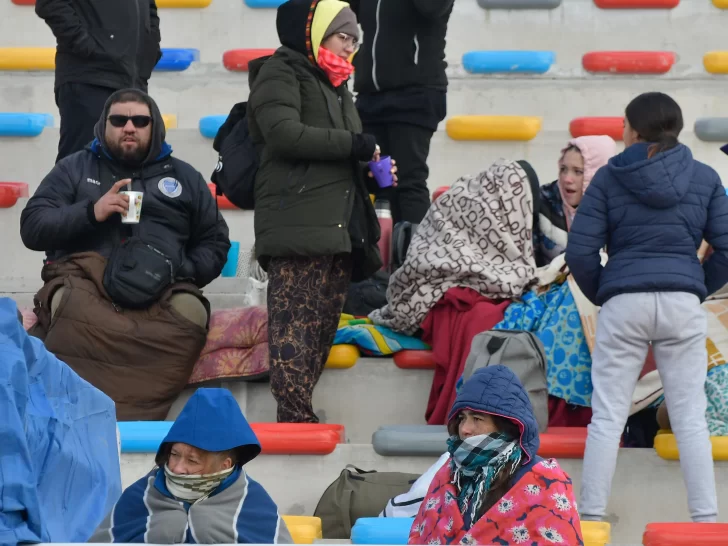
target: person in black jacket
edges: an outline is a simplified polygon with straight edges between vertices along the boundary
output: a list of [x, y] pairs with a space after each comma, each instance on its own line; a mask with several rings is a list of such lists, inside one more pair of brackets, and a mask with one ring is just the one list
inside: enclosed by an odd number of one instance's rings
[[115, 0], [111, 1], [77, 0], [37, 0], [35, 8], [37, 15], [44, 19], [56, 37], [57, 45], [54, 91], [61, 118], [60, 137], [57, 161], [81, 149], [93, 139], [94, 126], [108, 98], [114, 91], [126, 88], [146, 89], [151, 72], [161, 56], [159, 21], [155, 0]]
[[[41, 274], [44, 284], [34, 299], [38, 322], [29, 333], [44, 340], [46, 347], [85, 379], [116, 401], [118, 420], [164, 419], [172, 403], [186, 384], [205, 343], [211, 308], [200, 289], [221, 274], [230, 246], [227, 227], [201, 174], [188, 164], [171, 156], [171, 147], [165, 143], [165, 126], [155, 102], [141, 90], [125, 89], [111, 95], [96, 126], [94, 141], [84, 149], [60, 160], [45, 178], [20, 215], [20, 234], [26, 248], [46, 252], [47, 258]], [[136, 224], [121, 222], [128, 209], [130, 197], [123, 190], [142, 192], [141, 213]], [[131, 298], [141, 292], [143, 299]]]
[[445, 72], [445, 41], [448, 22], [455, 0], [349, 0], [364, 32], [362, 47], [352, 60], [356, 68], [354, 88], [358, 94], [356, 104], [366, 132], [375, 136], [383, 154], [397, 158], [399, 182], [397, 187], [378, 191], [377, 197], [390, 200], [394, 223], [405, 221], [417, 224], [422, 220], [430, 205], [427, 183], [429, 172], [427, 164], [431, 138], [446, 114], [446, 93], [448, 82]]
[[[199, 287], [203, 287], [219, 276], [226, 261], [230, 245], [227, 226], [219, 211], [203, 177], [190, 165], [171, 156], [172, 149], [165, 141], [165, 127], [156, 102], [139, 90], [128, 89], [115, 92], [109, 99], [95, 128], [95, 140], [84, 149], [60, 161], [44, 179], [21, 213], [21, 238], [28, 249], [47, 252], [47, 262], [54, 262], [80, 252], [96, 252], [107, 259], [122, 239], [135, 235], [171, 258], [178, 279], [190, 280]], [[120, 217], [128, 210], [128, 196], [119, 192], [128, 189], [143, 192], [143, 203], [139, 225], [123, 224]]]

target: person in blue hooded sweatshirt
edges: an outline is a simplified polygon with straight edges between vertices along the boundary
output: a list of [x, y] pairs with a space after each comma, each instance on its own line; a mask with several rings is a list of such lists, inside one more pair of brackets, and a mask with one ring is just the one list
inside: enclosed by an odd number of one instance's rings
[[262, 486], [247, 475], [243, 467], [260, 453], [261, 446], [231, 393], [225, 389], [202, 388], [197, 390], [187, 403], [162, 443], [155, 459], [157, 468], [125, 490], [119, 500], [89, 541], [93, 543], [206, 544], [226, 543], [257, 544], [292, 544], [293, 540], [274, 503]]
[[[651, 343], [664, 390], [666, 402], [680, 454], [680, 462], [687, 490], [690, 515], [695, 522], [714, 522], [717, 518], [717, 495], [706, 414], [707, 321], [701, 302], [728, 282], [728, 197], [717, 173], [710, 167], [693, 159], [691, 151], [677, 140], [684, 124], [679, 104], [663, 93], [645, 93], [635, 98], [626, 108], [624, 124], [625, 150], [597, 172], [580, 205], [567, 241], [566, 262], [584, 295], [601, 307], [592, 357], [593, 415], [588, 431], [579, 509], [583, 520], [601, 520], [605, 516], [622, 433], [628, 417], [633, 392]], [[715, 251], [701, 266], [697, 253], [704, 238]], [[605, 245], [609, 258], [603, 267], [600, 254]]]

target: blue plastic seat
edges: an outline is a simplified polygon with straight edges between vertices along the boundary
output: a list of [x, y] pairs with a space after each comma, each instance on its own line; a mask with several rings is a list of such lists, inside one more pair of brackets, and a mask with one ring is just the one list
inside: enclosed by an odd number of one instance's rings
[[139, 422], [118, 422], [118, 426], [121, 440], [121, 449], [122, 453], [156, 453], [163, 440], [168, 433], [173, 423], [172, 421], [141, 421]]
[[0, 113], [0, 136], [9, 137], [34, 137], [39, 135], [43, 132], [44, 128], [53, 126], [53, 118], [51, 114], [29, 113]]
[[696, 120], [694, 126], [694, 133], [700, 140], [710, 142], [728, 142], [728, 117], [713, 117], [711, 118], [701, 118]]
[[199, 131], [204, 137], [214, 139], [219, 129], [228, 117], [225, 115], [212, 115], [210, 116], [206, 116], [200, 119], [199, 124]]
[[408, 543], [409, 535], [414, 518], [359, 518], [352, 528], [351, 538], [352, 544], [398, 545], [404, 545]]
[[462, 60], [465, 70], [471, 73], [478, 74], [505, 73], [546, 73], [555, 61], [555, 54], [550, 51], [495, 51], [472, 51], [464, 54]]
[[276, 8], [286, 1], [284, 0], [245, 0], [246, 5], [251, 8]]
[[183, 71], [190, 67], [192, 62], [199, 60], [199, 50], [188, 48], [162, 48], [162, 56], [155, 67], [155, 71]]

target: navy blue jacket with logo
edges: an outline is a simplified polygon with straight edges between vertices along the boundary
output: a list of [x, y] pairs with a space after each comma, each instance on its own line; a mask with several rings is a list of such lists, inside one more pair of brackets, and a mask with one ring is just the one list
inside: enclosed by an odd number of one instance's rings
[[[694, 159], [688, 147], [681, 145], [648, 158], [648, 144], [637, 143], [613, 158], [596, 173], [580, 204], [568, 237], [566, 260], [573, 275], [584, 295], [597, 305], [602, 305], [612, 297], [623, 293], [676, 291], [692, 293], [702, 300], [728, 283], [728, 197], [718, 174], [710, 167]], [[713, 247], [714, 253], [704, 264], [700, 264], [696, 252], [704, 238]], [[607, 266], [601, 266], [599, 251], [606, 246], [608, 254]]]
[[[199, 287], [203, 287], [219, 276], [226, 261], [230, 245], [228, 228], [202, 175], [187, 163], [171, 157], [172, 148], [162, 140], [159, 153], [136, 170], [130, 171], [111, 159], [96, 139], [85, 149], [61, 160], [45, 178], [27, 204], [21, 215], [21, 238], [28, 249], [46, 252], [48, 261], [55, 261], [74, 253], [94, 251], [108, 258], [115, 245], [128, 236], [134, 235], [168, 255], [178, 268], [178, 278], [192, 278]], [[114, 214], [105, 222], [96, 222], [92, 206], [112, 187], [114, 181], [132, 177], [132, 191], [144, 191], [139, 225], [122, 224], [120, 214]]]

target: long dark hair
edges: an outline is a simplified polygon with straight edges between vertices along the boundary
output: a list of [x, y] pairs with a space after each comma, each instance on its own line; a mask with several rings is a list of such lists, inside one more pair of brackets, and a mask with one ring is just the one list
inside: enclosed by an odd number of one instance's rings
[[679, 144], [678, 137], [684, 126], [682, 112], [676, 101], [666, 94], [659, 92], [648, 92], [638, 96], [631, 101], [625, 111], [625, 116], [632, 129], [637, 132], [640, 138], [646, 142], [650, 143], [648, 150], [648, 158], [652, 157], [657, 153], [663, 152], [675, 147]]

